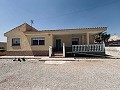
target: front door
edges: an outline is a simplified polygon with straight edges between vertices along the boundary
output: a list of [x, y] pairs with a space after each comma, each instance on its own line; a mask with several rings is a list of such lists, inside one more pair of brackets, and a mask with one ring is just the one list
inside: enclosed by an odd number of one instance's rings
[[61, 39], [56, 39], [56, 50], [59, 51], [61, 50]]

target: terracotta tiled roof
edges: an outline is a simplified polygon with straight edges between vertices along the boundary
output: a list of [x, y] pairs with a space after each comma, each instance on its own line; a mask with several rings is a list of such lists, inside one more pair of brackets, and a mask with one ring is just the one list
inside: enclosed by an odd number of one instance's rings
[[[26, 23], [24, 23], [14, 28], [7, 32], [6, 33], [10, 32], [26, 24], [27, 25], [35, 29], [35, 28]], [[36, 30], [37, 32], [37, 29]]]
[[115, 41], [120, 40], [120, 37], [115, 35], [113, 36], [111, 36], [108, 41]]
[[26, 23], [25, 23], [21, 25], [16, 27], [9, 31], [5, 33], [5, 34], [13, 30], [15, 30], [15, 29], [20, 27], [26, 24], [27, 25], [35, 29], [37, 31], [28, 31], [30, 30], [24, 32], [44, 32], [57, 31], [65, 31], [70, 30], [68, 31], [77, 30], [84, 30], [95, 29], [99, 29], [97, 30], [101, 29], [105, 29], [106, 31], [107, 27], [99, 27], [87, 28], [80, 28], [68, 29], [63, 29], [51, 30], [38, 30]]
[[108, 28], [106, 27], [96, 27], [92, 28], [80, 28], [68, 29], [62, 29], [50, 30], [39, 30], [35, 32], [39, 32], [50, 31], [61, 31], [74, 30], [78, 30], [91, 29], [97, 29]]

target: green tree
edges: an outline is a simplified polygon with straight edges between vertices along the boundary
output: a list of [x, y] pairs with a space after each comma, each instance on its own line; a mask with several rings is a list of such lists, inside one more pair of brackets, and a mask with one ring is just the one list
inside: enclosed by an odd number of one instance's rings
[[95, 41], [98, 43], [104, 42], [107, 47], [108, 44], [108, 39], [110, 38], [110, 34], [107, 34], [107, 32], [103, 32], [98, 34], [97, 34], [95, 38]]

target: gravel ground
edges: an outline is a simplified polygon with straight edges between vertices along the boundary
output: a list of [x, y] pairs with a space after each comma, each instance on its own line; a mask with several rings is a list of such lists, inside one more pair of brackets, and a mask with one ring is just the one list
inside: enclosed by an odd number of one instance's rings
[[77, 61], [67, 62], [63, 64], [46, 64], [42, 61], [35, 60], [33, 61], [20, 62], [8, 60], [0, 60], [0, 90], [120, 90], [120, 62], [117, 58], [117, 60], [89, 60]]

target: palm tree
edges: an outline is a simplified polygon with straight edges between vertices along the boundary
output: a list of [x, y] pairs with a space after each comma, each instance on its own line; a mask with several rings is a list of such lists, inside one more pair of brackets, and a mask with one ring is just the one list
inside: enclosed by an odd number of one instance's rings
[[97, 34], [95, 38], [95, 41], [98, 43], [104, 42], [107, 47], [108, 44], [108, 39], [110, 38], [110, 34], [107, 34], [107, 32], [103, 32], [98, 34]]

